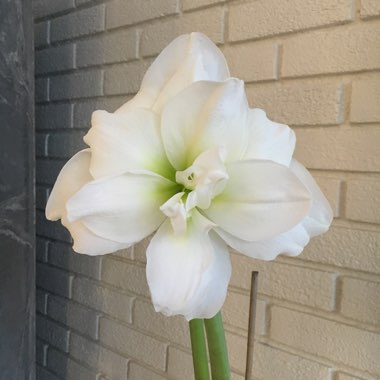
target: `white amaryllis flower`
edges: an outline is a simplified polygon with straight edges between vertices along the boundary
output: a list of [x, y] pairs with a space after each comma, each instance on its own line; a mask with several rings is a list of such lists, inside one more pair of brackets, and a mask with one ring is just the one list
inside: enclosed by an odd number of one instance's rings
[[167, 315], [182, 314], [188, 319], [213, 317], [220, 309], [226, 296], [231, 270], [227, 244], [250, 257], [271, 260], [281, 253], [296, 255], [300, 253], [311, 237], [326, 231], [332, 220], [331, 208], [316, 184], [304, 167], [292, 158], [295, 144], [295, 134], [285, 125], [270, 121], [263, 110], [248, 108], [243, 82], [232, 78], [226, 79], [228, 72], [222, 55], [211, 42], [198, 33], [176, 39], [173, 56], [169, 45], [148, 71], [139, 94], [117, 112], [95, 111], [92, 118], [92, 127], [84, 140], [91, 148], [79, 152], [63, 168], [51, 193], [46, 210], [47, 219], [61, 219], [74, 238], [74, 248], [77, 252], [95, 255], [107, 253], [131, 246], [156, 231], [147, 250], [147, 277], [155, 309]]

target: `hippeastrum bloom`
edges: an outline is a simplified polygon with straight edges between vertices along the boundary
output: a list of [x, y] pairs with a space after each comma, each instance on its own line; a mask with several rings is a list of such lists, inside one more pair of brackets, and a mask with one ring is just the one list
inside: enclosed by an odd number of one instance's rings
[[73, 235], [75, 251], [92, 255], [108, 253], [131, 246], [156, 231], [147, 249], [147, 278], [155, 309], [167, 315], [182, 314], [188, 319], [213, 317], [220, 309], [226, 296], [231, 270], [227, 245], [250, 257], [271, 260], [281, 253], [296, 255], [300, 253], [311, 237], [327, 231], [332, 219], [331, 208], [311, 176], [303, 166], [292, 158], [296, 136], [288, 126], [270, 121], [263, 110], [249, 108], [242, 81], [228, 77], [228, 71], [221, 53], [207, 38], [199, 34], [180, 37], [167, 47], [150, 68], [136, 97], [114, 113], [95, 111], [92, 117], [92, 127], [84, 139], [90, 148], [77, 153], [63, 168], [51, 193], [46, 210], [47, 219], [60, 219]]

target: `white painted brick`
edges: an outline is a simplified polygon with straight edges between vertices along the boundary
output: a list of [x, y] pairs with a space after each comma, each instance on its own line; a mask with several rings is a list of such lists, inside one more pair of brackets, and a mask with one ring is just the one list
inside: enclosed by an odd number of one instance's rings
[[57, 161], [41, 160], [37, 159], [36, 168], [36, 182], [40, 184], [53, 185], [55, 181], [65, 162]]
[[61, 100], [95, 96], [99, 96], [102, 95], [103, 89], [103, 74], [101, 70], [92, 70], [94, 71], [89, 71], [64, 75], [51, 78], [51, 100]]
[[127, 356], [138, 360], [160, 370], [165, 370], [166, 364], [166, 346], [165, 344], [142, 333], [138, 332], [127, 326], [118, 324], [111, 320], [105, 318], [101, 318], [100, 323], [100, 331], [99, 338], [103, 343], [120, 352], [122, 352]]
[[275, 79], [277, 78], [277, 56], [278, 48], [277, 44], [271, 41], [269, 42], [253, 42], [236, 45], [230, 45], [224, 48], [223, 51], [227, 60], [230, 70], [232, 76], [240, 78], [246, 82], [255, 81]]
[[282, 68], [281, 72], [282, 76], [288, 77], [310, 75], [325, 73], [341, 73], [349, 71], [357, 71], [374, 69], [380, 67], [380, 37], [378, 31], [380, 24], [376, 26], [370, 24], [357, 24], [355, 25], [336, 28], [332, 30], [318, 31], [298, 36], [288, 39], [283, 42], [283, 47]]
[[338, 217], [340, 214], [340, 195], [342, 182], [338, 179], [333, 178], [321, 177], [317, 175], [313, 175], [313, 176], [323, 193], [326, 197], [330, 204], [333, 210], [334, 217]]
[[35, 56], [35, 70], [36, 74], [43, 74], [60, 71], [72, 69], [74, 68], [74, 44], [65, 44], [67, 45], [58, 46], [36, 51]]
[[95, 0], [75, 0], [76, 2], [77, 7], [78, 5], [82, 5], [88, 3], [95, 2]]
[[[48, 188], [38, 186], [35, 190], [36, 202], [36, 208], [43, 211], [45, 210], [45, 208], [48, 196]], [[45, 260], [41, 260], [39, 261], [43, 261]]]
[[[350, 120], [355, 123], [380, 122], [380, 79], [377, 77], [370, 77], [359, 80], [354, 80], [352, 87], [351, 105]], [[380, 67], [380, 57], [378, 60], [378, 67]]]
[[72, 131], [50, 134], [48, 142], [48, 156], [58, 158], [70, 158], [79, 151], [87, 147], [83, 140], [83, 136], [85, 135], [85, 131], [74, 131], [70, 130]]
[[380, 363], [378, 360], [378, 355], [380, 344], [380, 335], [373, 332], [362, 330], [351, 326], [328, 320], [312, 315], [294, 311], [277, 306], [273, 306], [271, 310], [271, 338], [287, 345], [330, 360], [374, 374], [380, 375]]
[[344, 373], [338, 373], [338, 380], [364, 380], [361, 378], [359, 378], [355, 376], [352, 376], [348, 374]]
[[231, 369], [236, 371], [241, 372], [245, 370], [246, 362], [247, 338], [231, 333], [226, 331], [225, 335], [226, 337], [227, 345], [228, 349], [229, 361]]
[[60, 380], [59, 378], [45, 368], [42, 367], [38, 365], [36, 367], [36, 378], [39, 380]]
[[87, 40], [77, 42], [76, 59], [77, 67], [86, 67], [94, 65], [98, 65], [128, 61], [132, 59], [136, 58], [137, 46], [136, 48], [137, 38], [136, 30], [122, 30], [114, 33], [101, 36]]
[[297, 142], [295, 152], [295, 158], [302, 162], [307, 168], [314, 169], [329, 169], [359, 171], [380, 171], [380, 150], [378, 147], [380, 139], [380, 128], [362, 127], [364, 128], [339, 128], [331, 127], [307, 129], [296, 129]]
[[37, 286], [56, 294], [66, 297], [70, 297], [71, 295], [72, 280], [73, 276], [66, 272], [56, 268], [38, 262], [36, 267], [37, 273]]
[[249, 85], [246, 88], [248, 98], [251, 106], [262, 108], [267, 112], [269, 118], [276, 121], [292, 125], [340, 124], [342, 122], [341, 107], [341, 102], [343, 90], [342, 84], [331, 80], [327, 81], [317, 80], [305, 80], [303, 81], [279, 82]]
[[[227, 296], [227, 297], [222, 309], [222, 314], [224, 322], [226, 323], [245, 330], [248, 330], [249, 313], [250, 303], [250, 299], [249, 295], [245, 295], [229, 290]], [[256, 314], [255, 335], [261, 335], [265, 334], [266, 322], [266, 302], [262, 300], [258, 299], [256, 305]]]
[[49, 242], [46, 240], [40, 237], [37, 237], [36, 240], [36, 255], [38, 260], [43, 262], [47, 262], [48, 254], [48, 248]]
[[[251, 40], [222, 46], [232, 73], [248, 82], [247, 91], [253, 107], [264, 107], [271, 119], [295, 126], [298, 139], [296, 157], [310, 169], [329, 200], [337, 217], [348, 217], [360, 222], [379, 223], [375, 212], [377, 199], [368, 183], [377, 181], [350, 173], [357, 171], [379, 171], [380, 154], [377, 143], [380, 131], [377, 125], [331, 126], [343, 123], [347, 116], [351, 123], [379, 123], [379, 83], [375, 72], [359, 74], [354, 78], [323, 74], [370, 70], [379, 67], [378, 49], [375, 42], [379, 11], [376, 0], [335, 0], [279, 2], [275, 0], [257, 1], [194, 0], [132, 1], [75, 0], [78, 9], [65, 13], [74, 0], [38, 0], [43, 21], [35, 25], [38, 80], [36, 86], [38, 104], [36, 110], [37, 154], [50, 155], [37, 160], [37, 218], [38, 288], [36, 298], [38, 313], [38, 362], [44, 364], [43, 347], [51, 346], [49, 367], [56, 372], [37, 366], [38, 380], [96, 380], [177, 380], [192, 379], [193, 373], [187, 322], [180, 317], [168, 318], [154, 312], [145, 278], [145, 253], [149, 238], [132, 248], [103, 258], [74, 254], [71, 247], [69, 233], [59, 224], [46, 221], [43, 211], [46, 194], [64, 163], [57, 158], [71, 156], [80, 146], [81, 135], [90, 127], [91, 114], [95, 109], [115, 110], [136, 92], [151, 59], [136, 61], [138, 49], [142, 57], [154, 57], [178, 34], [200, 30], [220, 45], [228, 37], [234, 41]], [[259, 270], [260, 291], [255, 333], [268, 334], [264, 344], [256, 342], [254, 356], [254, 380], [327, 380], [374, 380], [380, 370], [375, 359], [379, 343], [374, 333], [351, 326], [361, 323], [377, 326], [378, 283], [364, 280], [365, 272], [380, 273], [380, 234], [374, 225], [370, 226], [338, 220], [327, 234], [313, 239], [299, 259], [317, 263], [320, 271], [292, 266], [292, 258], [273, 263], [261, 263], [233, 254], [234, 265], [232, 285], [241, 289], [230, 290], [222, 312], [227, 328], [227, 336], [233, 380], [243, 380], [247, 341], [243, 335], [248, 322], [250, 271]], [[304, 305], [315, 315], [322, 308], [326, 317], [333, 306], [334, 275], [332, 266], [346, 269], [339, 279], [337, 310], [332, 312], [347, 321], [343, 324], [279, 307], [284, 301]], [[100, 328], [100, 342], [84, 338], [98, 313], [103, 315]], [[51, 312], [57, 298], [53, 295], [71, 296], [71, 280], [73, 301], [63, 300], [69, 310]], [[354, 19], [355, 5], [360, 8], [360, 17], [367, 21], [341, 25]], [[74, 64], [84, 70], [59, 76], [46, 74], [75, 69]], [[282, 45], [282, 74], [277, 61], [278, 43]], [[318, 169], [347, 171], [336, 176], [328, 175]], [[49, 296], [50, 314], [61, 323], [44, 317]], [[337, 364], [332, 370], [322, 364], [330, 361]], [[51, 138], [48, 153], [44, 144], [49, 133]], [[276, 81], [278, 73], [293, 79]], [[76, 44], [76, 64], [73, 60], [72, 44]], [[70, 357], [53, 348], [68, 352], [70, 339]], [[52, 27], [53, 43], [50, 47], [50, 23]], [[77, 318], [72, 305], [82, 311]], [[317, 74], [318, 78], [295, 78]], [[65, 328], [64, 324], [70, 325], [78, 334]], [[105, 72], [93, 66], [106, 65]], [[371, 194], [371, 200], [364, 200], [363, 194]], [[289, 33], [316, 28], [305, 33]], [[281, 39], [267, 37], [285, 34]], [[230, 24], [224, 28], [225, 17]], [[282, 348], [274, 347], [279, 340]], [[347, 188], [340, 185], [347, 180]]]
[[342, 280], [341, 292], [342, 292], [341, 296], [340, 311], [345, 316], [362, 322], [376, 325], [380, 325], [380, 283], [353, 278], [345, 277]]
[[131, 362], [129, 366], [128, 376], [128, 380], [164, 380], [167, 378], [152, 372], [152, 371], [141, 366], [133, 362]]
[[47, 305], [48, 293], [38, 289], [36, 291], [36, 311], [42, 314], [46, 314], [47, 312]]
[[69, 346], [69, 334], [70, 334], [69, 330], [54, 322], [53, 321], [39, 315], [36, 315], [36, 332], [37, 336], [48, 343], [52, 346], [56, 347], [65, 352], [68, 352]]
[[50, 100], [49, 99], [49, 79], [47, 78], [40, 78], [35, 80], [35, 91], [36, 103], [46, 101]]
[[36, 216], [36, 231], [39, 236], [42, 236], [55, 239], [61, 241], [67, 242], [71, 242], [71, 237], [68, 231], [58, 222], [51, 222], [46, 220], [45, 213], [37, 209]]
[[143, 296], [150, 297], [150, 295], [146, 279], [145, 268], [127, 263], [119, 261], [107, 257], [103, 260], [102, 267], [102, 280], [112, 285], [132, 292]]
[[148, 67], [148, 63], [137, 61], [134, 62], [117, 65], [105, 69], [104, 86], [104, 90], [106, 95], [118, 94], [131, 94], [135, 93], [139, 90], [141, 83], [143, 77]]
[[54, 242], [50, 245], [49, 254], [49, 263], [60, 268], [64, 269], [90, 277], [97, 279], [100, 279], [100, 274], [101, 256], [90, 256], [82, 254], [75, 253], [72, 249], [71, 244], [67, 244]]
[[47, 155], [48, 136], [47, 134], [37, 133], [35, 136], [35, 152], [37, 157], [43, 157]]
[[36, 130], [43, 130], [66, 129], [72, 127], [72, 121], [71, 123], [72, 115], [72, 108], [70, 104], [51, 104], [47, 105], [41, 105], [36, 107]]
[[100, 311], [113, 317], [130, 323], [132, 322], [132, 312], [133, 298], [129, 296], [109, 289], [103, 286], [100, 286], [99, 283], [83, 278], [78, 277], [74, 279], [73, 286], [73, 299], [79, 303]]
[[33, 13], [35, 18], [38, 18], [46, 16], [50, 16], [56, 13], [70, 9], [75, 7], [74, 0], [56, 0], [52, 1], [48, 0], [33, 0]]
[[88, 369], [81, 365], [73, 359], [54, 349], [49, 348], [48, 353], [48, 363], [47, 367], [53, 372], [62, 378], [69, 380], [96, 380], [96, 372]]
[[226, 0], [182, 0], [182, 9], [185, 11], [194, 9], [199, 8], [204, 6], [213, 5], [226, 2]]
[[150, 243], [151, 237], [149, 237], [141, 241], [134, 246], [133, 255], [135, 260], [144, 263], [146, 263], [146, 251]]
[[38, 339], [36, 339], [36, 348], [35, 346], [36, 354], [36, 363], [42, 365], [42, 366], [46, 366], [47, 352], [48, 345], [46, 344], [42, 341]]
[[378, 258], [378, 254], [380, 247], [380, 232], [360, 230], [333, 226], [327, 233], [319, 237], [313, 238], [300, 257], [303, 259], [333, 265], [335, 266], [376, 273], [380, 273], [380, 261]]
[[113, 112], [128, 100], [126, 96], [119, 96], [121, 97], [104, 98], [93, 100], [80, 101], [74, 105], [74, 127], [88, 129], [90, 126], [91, 116], [94, 111], [98, 109], [103, 109], [109, 112]]
[[253, 371], [255, 378], [268, 380], [272, 379], [291, 380], [302, 380], [311, 379], [315, 380], [320, 379], [329, 379], [329, 368], [315, 361], [312, 361], [283, 351], [270, 346], [258, 343], [254, 348]]
[[378, 1], [376, 0], [361, 0], [361, 9], [360, 13], [363, 18], [375, 17], [376, 16], [380, 15], [380, 5]]
[[125, 259], [129, 260], [133, 260], [133, 252], [134, 248], [133, 246], [129, 248], [117, 251], [111, 254], [111, 256], [119, 257]]
[[172, 379], [178, 380], [183, 379], [193, 379], [194, 375], [192, 355], [189, 353], [178, 349], [173, 347], [169, 347], [168, 354], [168, 376]]
[[[349, 219], [366, 222], [375, 223], [380, 223], [380, 216], [379, 212], [380, 206], [380, 180], [369, 180], [352, 180], [347, 182], [346, 205], [346, 217]], [[378, 147], [379, 138], [376, 142]]]
[[51, 22], [51, 41], [60, 41], [104, 31], [105, 4], [102, 4], [97, 6], [91, 7], [53, 19]]
[[70, 339], [70, 355], [81, 362], [85, 363], [91, 368], [103, 373], [113, 379], [125, 379], [127, 371], [128, 360], [121, 356], [108, 350], [101, 346], [83, 337], [73, 333]]
[[154, 0], [130, 0], [126, 2], [123, 0], [116, 0], [107, 4], [107, 10], [106, 25], [107, 29], [133, 24], [167, 15], [178, 13], [177, 0], [161, 0], [158, 2]]
[[175, 18], [150, 25], [144, 28], [141, 38], [141, 54], [144, 56], [150, 56], [155, 55], [159, 52], [176, 37], [181, 34], [188, 33], [195, 31], [206, 33], [205, 34], [216, 43], [220, 43], [223, 42], [223, 24], [224, 12], [222, 7], [215, 7], [197, 12], [186, 14], [180, 18]]
[[95, 339], [97, 338], [98, 322], [98, 317], [96, 313], [74, 302], [58, 297], [50, 295], [48, 301], [48, 315], [53, 319]]
[[48, 45], [50, 41], [50, 21], [42, 21], [44, 22], [36, 23], [34, 26], [34, 39], [35, 47], [42, 47]]
[[153, 334], [161, 337], [169, 342], [174, 342], [190, 349], [190, 340], [188, 322], [182, 316], [171, 317], [167, 317], [160, 313], [155, 312], [153, 306], [150, 302], [147, 302], [137, 299], [134, 306], [133, 321], [134, 325], [139, 329], [147, 331], [149, 335]]
[[229, 38], [233, 41], [264, 37], [284, 33], [292, 32], [311, 28], [324, 25], [328, 25], [352, 20], [354, 15], [353, 3], [349, 0], [323, 0], [319, 1], [307, 0], [293, 0], [291, 3], [287, 2], [279, 2], [275, 0], [268, 0], [264, 1], [256, 1], [240, 4], [232, 4], [230, 8], [229, 17]]
[[269, 262], [254, 260], [238, 253], [231, 256], [233, 271], [231, 281], [231, 285], [247, 289], [250, 289], [251, 271], [256, 269], [259, 273], [258, 284], [258, 292], [262, 294], [325, 310], [332, 310], [334, 306], [335, 282], [335, 277], [334, 273], [289, 265], [273, 261]]

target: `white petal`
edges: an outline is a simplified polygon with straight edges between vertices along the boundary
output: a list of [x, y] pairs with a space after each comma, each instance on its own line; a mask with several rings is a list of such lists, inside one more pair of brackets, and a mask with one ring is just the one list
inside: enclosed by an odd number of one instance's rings
[[108, 177], [90, 182], [68, 200], [66, 205], [69, 221], [81, 220], [85, 226], [98, 236], [121, 243], [131, 244], [139, 241], [156, 230], [165, 218], [159, 207], [176, 192], [178, 186], [170, 181], [152, 173], [137, 174], [125, 173], [119, 176]]
[[310, 239], [309, 235], [304, 227], [300, 223], [289, 231], [279, 235], [271, 239], [256, 241], [252, 241], [252, 242], [240, 239], [229, 234], [221, 229], [216, 230], [223, 240], [231, 247], [237, 251], [255, 259], [266, 260], [273, 260], [280, 254], [285, 254], [291, 256], [295, 256], [300, 254], [305, 246], [307, 245]]
[[47, 202], [46, 209], [46, 218], [50, 220], [59, 220], [65, 213], [65, 204], [68, 199], [69, 198], [84, 185], [93, 179], [89, 172], [89, 169], [91, 157], [91, 153], [89, 149], [85, 149], [74, 155], [64, 166], [58, 176]]
[[188, 196], [186, 203], [186, 209], [190, 210], [195, 207], [206, 208], [210, 207], [211, 199], [222, 192], [228, 179], [228, 175], [225, 169], [224, 160], [225, 151], [219, 147], [218, 148], [214, 148], [200, 154], [191, 166], [184, 171], [177, 171], [176, 176], [176, 182], [184, 185], [186, 189], [193, 190]]
[[101, 255], [114, 252], [123, 249], [127, 248], [131, 245], [120, 243], [102, 238], [98, 236], [92, 232], [81, 222], [77, 221], [70, 223], [64, 215], [62, 218], [62, 223], [69, 231], [72, 237], [74, 242], [73, 246], [73, 250], [78, 253], [90, 255]]
[[244, 83], [236, 79], [230, 79], [223, 82], [200, 82], [194, 83], [170, 100], [162, 112], [162, 136], [165, 149], [169, 160], [176, 170], [183, 170], [190, 166], [201, 153], [215, 147], [224, 147], [226, 151], [226, 161], [233, 161], [241, 158], [246, 148], [248, 132], [246, 121], [248, 106], [244, 90]]
[[295, 134], [287, 125], [274, 122], [268, 119], [265, 112], [260, 109], [250, 109], [248, 116], [248, 125], [250, 133], [248, 147], [243, 159], [249, 159], [270, 160], [286, 166], [289, 166], [294, 150], [296, 141]]
[[312, 199], [312, 205], [309, 213], [306, 218], [301, 223], [311, 237], [321, 234], [327, 231], [331, 224], [333, 219], [333, 212], [329, 203], [324, 195], [311, 175], [304, 166], [294, 159], [293, 159], [290, 166], [290, 169], [310, 192]]
[[295, 256], [300, 254], [313, 236], [326, 232], [332, 221], [333, 213], [329, 204], [310, 174], [300, 163], [293, 159], [291, 163], [290, 168], [306, 187], [310, 192], [312, 199], [312, 205], [308, 215], [298, 224], [290, 230], [271, 239], [251, 242], [245, 241], [237, 238], [220, 229], [217, 229], [218, 234], [225, 240], [228, 245], [240, 252], [250, 257], [265, 260], [273, 260], [280, 254]]
[[159, 113], [168, 100], [190, 84], [196, 81], [205, 80], [222, 81], [229, 77], [229, 71], [224, 56], [211, 40], [203, 34], [199, 33], [192, 33], [187, 35], [181, 35], [173, 41], [163, 50], [150, 67], [144, 77], [140, 90], [136, 96], [115, 112], [123, 112], [135, 107], [139, 107], [150, 108]]
[[230, 177], [224, 192], [214, 199], [209, 209], [203, 211], [206, 216], [227, 232], [243, 240], [254, 241], [268, 239], [289, 230], [301, 221], [309, 211], [311, 204], [310, 193], [291, 171], [286, 167], [270, 161], [263, 161], [249, 160], [226, 165], [227, 171]]
[[173, 230], [175, 234], [182, 234], [186, 232], [187, 224], [187, 213], [184, 205], [181, 199], [185, 192], [181, 192], [176, 194], [163, 204], [160, 209], [170, 220]]
[[144, 109], [136, 109], [123, 113], [109, 113], [105, 111], [95, 111], [92, 115], [92, 127], [84, 139], [87, 144], [91, 147], [92, 156], [91, 160], [90, 171], [94, 178], [98, 178], [122, 173], [131, 169], [146, 169], [164, 175], [171, 175], [172, 171], [166, 157], [161, 140], [159, 129], [159, 121], [156, 115], [151, 111]]
[[147, 278], [155, 309], [167, 315], [184, 315], [187, 320], [198, 318], [211, 318], [219, 311], [224, 302], [231, 273], [231, 269], [228, 252], [225, 245], [217, 236], [209, 234], [209, 229], [213, 226], [195, 210], [188, 229], [185, 235], [175, 235], [168, 220], [163, 224], [151, 241], [147, 251]]

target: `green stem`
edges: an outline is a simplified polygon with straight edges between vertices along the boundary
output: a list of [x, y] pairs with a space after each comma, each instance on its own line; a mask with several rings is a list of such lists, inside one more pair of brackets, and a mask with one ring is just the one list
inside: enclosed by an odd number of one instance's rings
[[189, 326], [190, 330], [192, 351], [193, 361], [195, 380], [210, 380], [209, 372], [207, 352], [206, 342], [205, 340], [204, 323], [202, 319], [194, 319], [189, 322]]
[[208, 345], [210, 360], [212, 376], [212, 380], [230, 380], [230, 371], [228, 359], [228, 354], [223, 325], [220, 311], [213, 318], [204, 320], [207, 336]]

